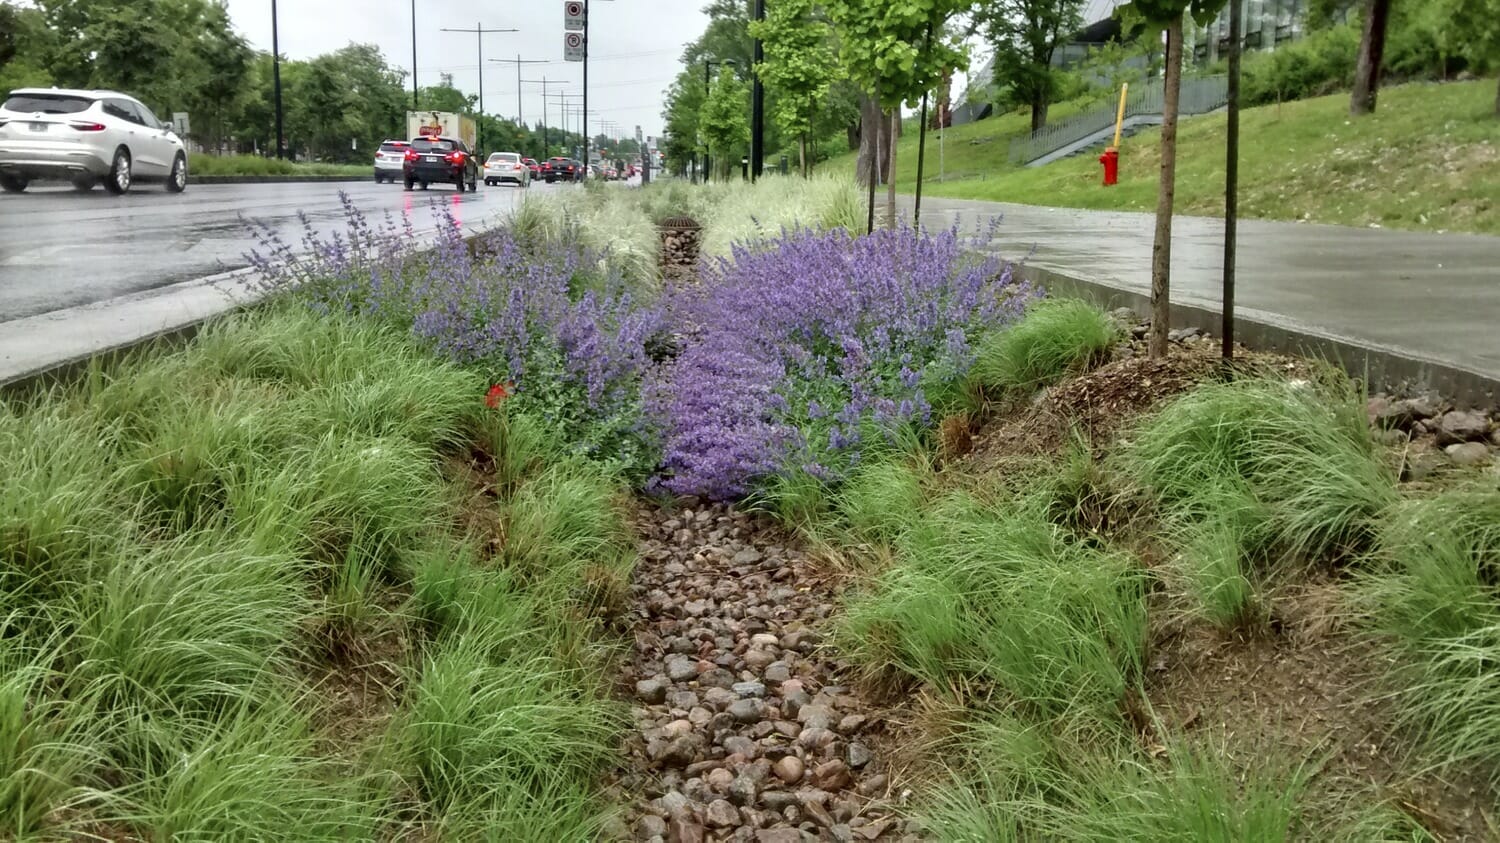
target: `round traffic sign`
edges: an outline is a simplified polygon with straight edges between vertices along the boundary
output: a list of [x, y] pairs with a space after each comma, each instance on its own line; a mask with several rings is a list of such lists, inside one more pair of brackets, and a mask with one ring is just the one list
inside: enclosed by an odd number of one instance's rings
[[583, 3], [574, 1], [565, 4], [565, 8], [567, 16], [574, 17], [581, 17], [583, 14]]
[[565, 35], [565, 45], [569, 48], [581, 48], [583, 44], [583, 38], [582, 33], [576, 32], [567, 32]]

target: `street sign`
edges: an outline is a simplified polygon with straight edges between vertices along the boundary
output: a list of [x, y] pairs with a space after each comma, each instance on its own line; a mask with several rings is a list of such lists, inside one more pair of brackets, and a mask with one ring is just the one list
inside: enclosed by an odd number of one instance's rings
[[585, 26], [585, 5], [583, 0], [564, 0], [564, 29], [570, 31], [582, 31]]
[[190, 133], [190, 125], [189, 114], [186, 112], [174, 112], [172, 119], [173, 129], [175, 133], [181, 137], [186, 138]]
[[580, 62], [584, 60], [584, 37], [582, 33], [570, 31], [564, 33], [564, 57], [566, 61], [573, 61]]

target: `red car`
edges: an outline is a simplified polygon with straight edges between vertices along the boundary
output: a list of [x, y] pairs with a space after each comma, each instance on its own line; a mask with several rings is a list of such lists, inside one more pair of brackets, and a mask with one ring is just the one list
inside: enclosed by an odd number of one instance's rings
[[532, 179], [540, 178], [543, 174], [542, 166], [535, 160], [530, 158], [523, 158], [522, 163], [531, 171]]

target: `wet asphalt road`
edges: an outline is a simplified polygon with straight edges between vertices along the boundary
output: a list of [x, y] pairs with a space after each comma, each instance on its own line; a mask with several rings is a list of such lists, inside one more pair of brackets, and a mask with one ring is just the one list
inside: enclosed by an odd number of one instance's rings
[[[0, 193], [0, 322], [109, 299], [244, 266], [255, 242], [242, 217], [269, 222], [288, 243], [299, 244], [303, 233], [297, 212], [305, 212], [316, 228], [325, 233], [342, 228], [344, 215], [338, 196], [342, 189], [374, 224], [387, 214], [409, 213], [419, 231], [433, 226], [432, 201], [448, 206], [460, 224], [469, 225], [517, 207], [524, 192], [511, 186], [481, 187], [478, 192], [458, 194], [450, 186], [406, 193], [400, 186], [370, 182], [191, 185], [185, 193], [173, 196], [157, 186], [142, 185], [121, 198], [99, 189], [81, 195], [66, 185], [36, 185], [23, 194]], [[529, 191], [562, 190], [570, 186], [535, 184]]]

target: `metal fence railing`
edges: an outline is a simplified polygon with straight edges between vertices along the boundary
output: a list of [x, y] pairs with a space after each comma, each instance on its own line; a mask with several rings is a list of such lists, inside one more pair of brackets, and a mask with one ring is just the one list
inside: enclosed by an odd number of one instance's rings
[[[1014, 165], [1026, 164], [1111, 127], [1115, 122], [1118, 105], [1117, 99], [1086, 112], [1049, 124], [1027, 136], [1010, 141], [1009, 160]], [[1182, 80], [1178, 113], [1184, 116], [1200, 114], [1219, 108], [1227, 102], [1227, 77], [1223, 75]], [[1125, 116], [1160, 115], [1163, 107], [1164, 89], [1160, 79], [1132, 87], [1127, 97]]]

